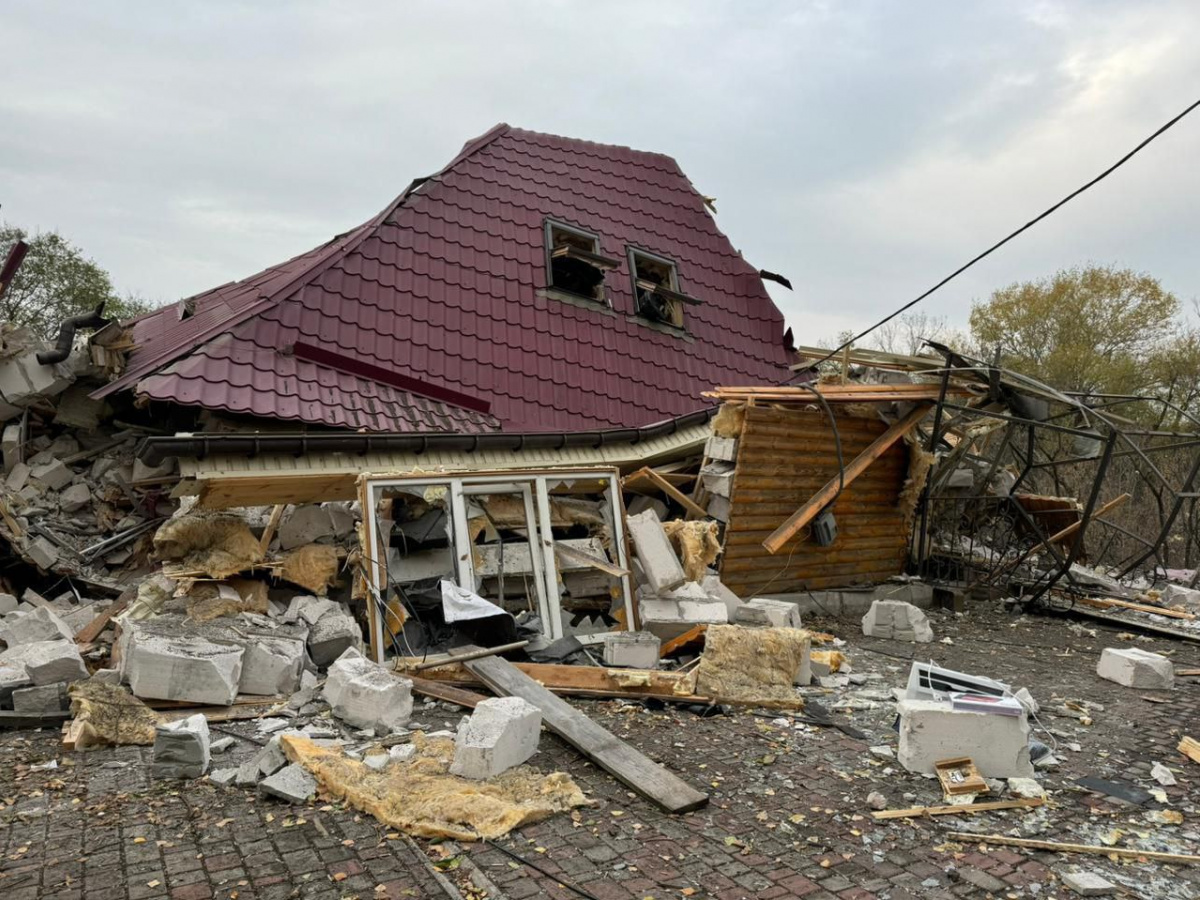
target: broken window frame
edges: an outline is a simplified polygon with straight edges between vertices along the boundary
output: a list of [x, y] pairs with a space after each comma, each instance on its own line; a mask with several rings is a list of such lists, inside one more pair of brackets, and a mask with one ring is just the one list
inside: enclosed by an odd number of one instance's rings
[[[636, 316], [643, 321], [680, 331], [686, 331], [687, 323], [683, 308], [688, 305], [699, 305], [700, 301], [683, 292], [680, 288], [678, 265], [673, 259], [630, 245], [627, 249], [627, 256]], [[673, 321], [665, 321], [645, 312], [641, 291], [646, 291], [658, 295], [669, 303]], [[664, 285], [642, 280], [638, 276], [638, 263], [640, 259], [668, 268], [670, 284]]]
[[[424, 473], [407, 476], [363, 474], [359, 481], [359, 498], [363, 511], [364, 547], [379, 548], [381, 539], [377, 506], [388, 489], [446, 487], [450, 504], [449, 513], [456, 583], [476, 591], [477, 578], [471, 548], [467, 512], [467, 499], [474, 495], [522, 492], [524, 500], [535, 575], [540, 563], [542, 578], [535, 578], [545, 637], [554, 641], [564, 636], [559, 573], [551, 522], [550, 496], [552, 487], [577, 481], [599, 482], [601, 486], [595, 493], [604, 495], [606, 517], [611, 522], [615, 564], [627, 573], [618, 577], [625, 614], [625, 628], [631, 628], [635, 619], [623, 517], [614, 506], [621, 498], [620, 478], [616, 468], [537, 470], [512, 470], [504, 472], [468, 472]], [[390, 579], [386, 555], [375, 552], [365, 562], [371, 658], [383, 664], [386, 641], [380, 603], [385, 608]], [[540, 553], [533, 552], [532, 543], [540, 544]]]
[[[601, 245], [599, 235], [579, 227], [547, 217], [544, 222], [544, 235], [546, 282], [549, 289], [611, 308], [607, 286], [604, 277], [597, 286], [594, 296], [574, 291], [555, 282], [553, 267], [554, 260], [560, 256], [565, 255], [591, 265], [606, 275], [607, 271], [618, 268], [620, 262], [600, 253]], [[556, 231], [589, 241], [591, 245], [590, 252], [568, 244], [556, 247], [555, 238]]]

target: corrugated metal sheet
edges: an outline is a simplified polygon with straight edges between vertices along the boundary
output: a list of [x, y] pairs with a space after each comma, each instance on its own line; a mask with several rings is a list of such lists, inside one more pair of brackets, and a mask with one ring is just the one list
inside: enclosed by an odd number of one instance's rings
[[698, 453], [710, 433], [708, 422], [636, 444], [614, 444], [595, 448], [577, 447], [517, 451], [489, 450], [455, 452], [340, 454], [230, 456], [180, 460], [182, 478], [181, 493], [200, 493], [202, 505], [212, 508], [292, 502], [312, 502], [355, 498], [355, 481], [361, 473], [404, 473], [475, 470], [480, 471], [525, 468], [585, 468], [605, 466], [627, 469]]
[[[892, 447], [839, 497], [833, 508], [839, 531], [836, 542], [823, 548], [808, 540], [807, 528], [774, 556], [761, 545], [764, 539], [838, 473], [834, 435], [825, 416], [820, 411], [748, 407], [739, 445], [721, 573], [723, 582], [740, 596], [872, 583], [901, 572], [907, 548], [906, 526], [896, 503], [907, 474], [908, 452], [903, 443]], [[887, 428], [878, 420], [838, 416], [837, 421], [847, 464]]]

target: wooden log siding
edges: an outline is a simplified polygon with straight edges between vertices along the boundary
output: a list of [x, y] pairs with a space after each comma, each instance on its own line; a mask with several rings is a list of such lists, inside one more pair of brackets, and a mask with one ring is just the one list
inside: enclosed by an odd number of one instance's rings
[[[893, 446], [842, 493], [832, 507], [838, 523], [838, 538], [831, 547], [820, 547], [809, 540], [806, 528], [773, 556], [762, 545], [763, 540], [838, 473], [837, 456], [832, 432], [823, 411], [748, 407], [739, 445], [721, 571], [723, 583], [740, 596], [749, 598], [757, 592], [780, 593], [873, 583], [903, 571], [908, 537], [897, 503], [908, 469], [908, 450], [904, 441]], [[847, 464], [888, 429], [881, 420], [839, 416], [837, 421]]]

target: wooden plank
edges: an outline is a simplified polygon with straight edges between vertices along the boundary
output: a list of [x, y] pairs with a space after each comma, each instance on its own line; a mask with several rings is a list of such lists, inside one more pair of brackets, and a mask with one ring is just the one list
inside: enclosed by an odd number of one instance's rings
[[11, 710], [0, 710], [0, 729], [33, 729], [45, 727], [56, 727], [72, 715], [68, 711], [35, 713], [21, 712], [15, 712]]
[[[1062, 542], [1080, 529], [1083, 523], [1082, 519], [1067, 526], [1049, 537], [1035, 548], [1033, 552], [1049, 545]], [[1130, 499], [1132, 495], [1128, 493], [1124, 493], [1104, 504], [1092, 514], [1092, 518], [1098, 518], [1110, 511], [1120, 506]]]
[[0, 498], [0, 515], [14, 539], [20, 539], [24, 537], [25, 533], [19, 524], [12, 515], [9, 509], [7, 502], [2, 498]]
[[902, 809], [885, 810], [871, 813], [874, 819], [888, 819], [965, 814], [973, 814], [978, 812], [1038, 807], [1043, 805], [1045, 801], [1040, 798], [1030, 798], [1004, 801], [993, 801], [968, 805], [925, 806]]
[[707, 517], [706, 511], [661, 475], [649, 467], [644, 467], [622, 480], [623, 486], [627, 480], [638, 478], [647, 479], [682, 506], [686, 510], [695, 514], [700, 517]]
[[266, 553], [278, 527], [281, 518], [286, 505], [281, 503], [275, 505], [273, 508], [260, 540], [260, 552], [264, 554]]
[[[929, 404], [919, 404], [906, 416], [897, 422], [845, 467], [844, 484], [848, 486], [892, 446], [917, 425], [925, 416], [930, 408]], [[762, 543], [771, 553], [778, 553], [781, 548], [825, 508], [837, 495], [843, 479], [835, 476], [815, 495]]]
[[1176, 669], [1174, 674], [1178, 677], [1195, 677], [1200, 676], [1200, 668], [1191, 668], [1189, 669]]
[[522, 648], [528, 645], [529, 640], [520, 641], [488, 648], [481, 648], [477, 647], [458, 653], [447, 654], [438, 658], [428, 659], [412, 667], [411, 671], [421, 671], [439, 666], [463, 662], [488, 656], [501, 654]]
[[[674, 672], [521, 662], [512, 664], [518, 670], [549, 689], [568, 693], [578, 690], [606, 692], [608, 696], [651, 696], [668, 699], [693, 696], [694, 675]], [[480, 684], [479, 679], [461, 665], [453, 664], [424, 670], [422, 676], [428, 679], [464, 684]], [[403, 673], [406, 663], [419, 664], [419, 658], [406, 658], [399, 661], [397, 669]]]
[[1195, 864], [1200, 863], [1200, 856], [1103, 846], [1073, 844], [1031, 839], [1017, 838], [994, 834], [979, 834], [967, 832], [950, 832], [945, 835], [947, 839], [964, 842], [993, 844], [1003, 846], [1011, 846], [1062, 853], [1081, 853], [1132, 859], [1147, 859], [1170, 862]]
[[469, 709], [473, 709], [482, 701], [488, 698], [485, 695], [446, 684], [411, 675], [407, 676], [412, 682], [414, 692], [435, 699], [454, 703]]
[[93, 643], [107, 626], [113, 617], [124, 611], [130, 603], [130, 599], [119, 600], [111, 605], [103, 612], [82, 628], [75, 636], [76, 643], [81, 645]]
[[669, 657], [688, 645], [701, 642], [708, 626], [700, 623], [682, 634], [660, 645], [660, 659]]
[[708, 796], [692, 787], [677, 776], [656, 764], [559, 698], [509, 663], [496, 656], [464, 663], [465, 667], [501, 696], [519, 696], [541, 710], [544, 724], [598, 765], [629, 787], [651, 800], [667, 812], [682, 813], [700, 808], [707, 804]]
[[555, 552], [563, 561], [576, 566], [582, 566], [594, 568], [614, 577], [622, 577], [630, 575], [630, 571], [605, 560], [559, 542], [555, 541], [553, 546]]
[[1120, 608], [1172, 618], [1188, 620], [1194, 620], [1197, 615], [1168, 608], [1148, 605], [1112, 598], [1079, 597], [1077, 601], [1089, 606], [1102, 609], [1113, 608]]
[[1177, 748], [1182, 753], [1194, 762], [1200, 763], [1200, 741], [1185, 735], [1181, 740]]
[[85, 723], [81, 720], [77, 719], [73, 719], [63, 723], [61, 743], [63, 751], [74, 751], [78, 743]]

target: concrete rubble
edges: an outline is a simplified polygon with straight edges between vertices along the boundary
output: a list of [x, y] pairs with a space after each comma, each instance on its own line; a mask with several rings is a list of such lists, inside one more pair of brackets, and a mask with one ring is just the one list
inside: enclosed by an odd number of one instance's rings
[[34, 641], [16, 646], [0, 654], [0, 662], [22, 668], [31, 683], [38, 686], [61, 682], [69, 682], [87, 678], [88, 674], [86, 666], [74, 642], [53, 640], [49, 641]]
[[155, 777], [170, 778], [200, 778], [207, 772], [210, 761], [210, 735], [207, 720], [201, 713], [174, 722], [156, 726], [152, 770]]
[[413, 706], [411, 681], [388, 671], [351, 648], [346, 650], [329, 668], [322, 694], [335, 716], [353, 726], [371, 730], [378, 734], [386, 734], [404, 726], [410, 718]]
[[299, 764], [289, 764], [257, 784], [259, 789], [264, 794], [295, 804], [305, 803], [315, 795], [317, 788], [316, 779]]
[[970, 757], [984, 776], [995, 778], [1032, 778], [1034, 771], [1030, 758], [1029, 741], [1032, 732], [1026, 715], [1010, 716], [954, 710], [949, 702], [904, 699], [897, 703], [900, 721], [897, 759], [908, 771], [932, 774], [938, 761], [963, 756]]
[[875, 600], [862, 620], [862, 632], [864, 636], [892, 640], [922, 643], [932, 642], [934, 635], [926, 614], [911, 603], [897, 600]]
[[1156, 690], [1169, 690], [1175, 687], [1174, 667], [1170, 660], [1163, 656], [1135, 648], [1104, 648], [1096, 669], [1098, 676], [1125, 686], [1133, 688]]
[[604, 644], [603, 659], [606, 666], [622, 667], [642, 669], [653, 669], [658, 667], [661, 641], [658, 636], [648, 632], [611, 632], [604, 635]]
[[797, 605], [789, 602], [762, 598], [755, 598], [738, 607], [732, 620], [737, 624], [760, 627], [775, 627], [802, 628], [801, 615]]
[[537, 750], [540, 737], [541, 711], [520, 697], [505, 697], [482, 700], [471, 715], [465, 718], [459, 728], [455, 743], [454, 759], [450, 768], [452, 774], [476, 780], [487, 780], [527, 761]]
[[174, 637], [135, 629], [127, 641], [122, 655], [123, 677], [136, 696], [155, 699], [187, 701], [199, 704], [230, 705], [237, 696], [245, 651], [244, 646], [215, 642], [198, 635], [182, 635]]

